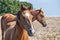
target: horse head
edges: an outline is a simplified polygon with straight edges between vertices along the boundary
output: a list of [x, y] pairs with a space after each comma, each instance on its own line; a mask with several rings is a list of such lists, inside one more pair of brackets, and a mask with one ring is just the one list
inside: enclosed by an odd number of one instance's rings
[[46, 17], [44, 16], [44, 12], [41, 7], [39, 10], [32, 10], [31, 13], [33, 16], [33, 21], [36, 20], [42, 24], [44, 28], [45, 27], [47, 26], [46, 21]]
[[[23, 5], [21, 5], [21, 9], [22, 10], [18, 11], [17, 15], [17, 19], [20, 21], [21, 19], [24, 24], [24, 28], [25, 27], [29, 35], [32, 36], [34, 32], [32, 21], [31, 18], [32, 20], [31, 11], [30, 13], [31, 7], [32, 6], [28, 7], [27, 7]], [[16, 23], [19, 24], [19, 22]]]

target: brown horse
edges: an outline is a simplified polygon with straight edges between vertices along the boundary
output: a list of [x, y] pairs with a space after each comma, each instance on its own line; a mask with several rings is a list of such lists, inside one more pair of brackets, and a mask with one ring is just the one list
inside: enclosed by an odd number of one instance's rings
[[13, 15], [9, 13], [8, 13], [4, 15], [3, 15], [1, 19], [1, 24], [2, 36], [2, 40], [4, 39], [4, 32], [9, 28], [13, 28], [15, 26], [16, 22], [15, 23], [16, 19], [16, 16]]
[[32, 19], [32, 23], [35, 19], [36, 20], [42, 24], [44, 28], [45, 27], [47, 26], [46, 21], [46, 17], [44, 16], [44, 12], [41, 7], [39, 10], [31, 10], [31, 13], [33, 17]]
[[30, 17], [31, 13], [30, 12], [30, 8], [27, 8], [21, 5], [21, 11], [18, 11], [16, 18], [16, 23], [15, 27], [11, 28], [10, 27], [7, 31], [6, 29], [5, 36], [5, 40], [28, 40], [28, 31], [26, 31], [32, 27], [30, 26], [33, 26], [31, 23], [32, 20], [28, 19], [31, 18], [33, 16]]
[[[8, 14], [3, 15], [1, 19], [1, 24], [2, 36], [2, 40], [4, 40], [4, 36], [6, 35], [4, 35], [5, 33], [5, 32], [14, 27], [15, 27], [16, 23], [16, 16], [15, 16], [10, 13], [6, 13]], [[24, 14], [21, 14], [24, 16], [25, 15], [25, 19], [26, 18], [30, 20], [28, 21], [30, 21], [31, 25], [33, 26], [30, 19], [29, 18], [28, 15], [28, 13], [26, 13], [26, 15], [23, 11]], [[30, 27], [31, 28], [27, 27], [29, 28], [27, 28], [29, 36], [30, 34], [29, 35], [30, 31], [29, 33], [30, 30], [28, 30], [32, 28]], [[26, 8], [23, 6], [23, 8], [21, 7], [23, 9], [20, 9], [24, 11], [26, 9], [28, 9]], [[27, 20], [28, 23], [27, 24], [25, 23], [24, 23], [26, 27], [27, 25], [29, 23]], [[30, 10], [31, 6], [29, 7], [27, 8]], [[27, 11], [28, 12], [30, 11], [27, 10]], [[29, 16], [31, 14], [30, 12]], [[26, 12], [26, 11], [25, 11], [25, 12]], [[30, 26], [29, 24], [28, 27], [29, 25]]]

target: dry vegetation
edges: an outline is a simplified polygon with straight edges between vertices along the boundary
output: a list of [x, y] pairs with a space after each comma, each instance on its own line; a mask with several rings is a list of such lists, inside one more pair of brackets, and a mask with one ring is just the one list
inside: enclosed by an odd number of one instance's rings
[[[42, 27], [42, 26], [39, 22], [35, 21], [33, 22], [34, 26], [36, 32], [35, 32], [34, 36], [30, 37], [29, 36], [29, 40], [60, 40], [60, 17], [47, 17], [47, 27]], [[0, 40], [1, 40], [1, 29], [0, 31]]]

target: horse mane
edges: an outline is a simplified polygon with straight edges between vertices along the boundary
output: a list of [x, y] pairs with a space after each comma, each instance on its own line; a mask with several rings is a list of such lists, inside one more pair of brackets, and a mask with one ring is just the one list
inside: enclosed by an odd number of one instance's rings
[[19, 21], [20, 19], [21, 11], [18, 11], [16, 14], [16, 24], [19, 25], [18, 19]]
[[17, 14], [17, 18], [20, 19], [21, 11], [18, 11]]

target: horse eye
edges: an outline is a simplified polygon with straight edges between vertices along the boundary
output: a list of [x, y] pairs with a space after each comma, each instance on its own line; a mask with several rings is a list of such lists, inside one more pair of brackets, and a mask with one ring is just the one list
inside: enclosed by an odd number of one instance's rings
[[45, 16], [41, 15], [39, 16], [43, 17]]

